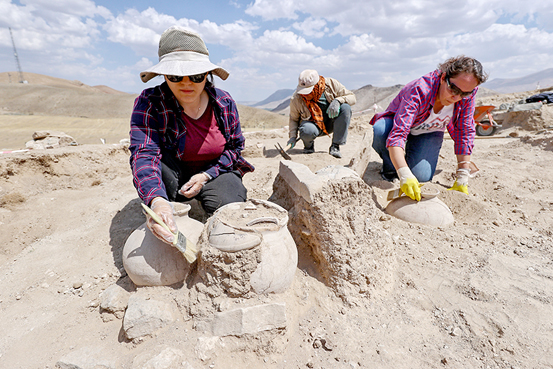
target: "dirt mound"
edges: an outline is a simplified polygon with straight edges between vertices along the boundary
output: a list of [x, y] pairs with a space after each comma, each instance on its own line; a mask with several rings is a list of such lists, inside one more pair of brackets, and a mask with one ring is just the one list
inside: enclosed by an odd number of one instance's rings
[[[541, 135], [531, 136], [528, 135], [521, 138], [521, 141], [538, 147], [544, 150], [553, 151], [553, 132], [549, 130], [547, 131], [543, 131], [539, 133]], [[550, 122], [553, 122], [551, 119]]]
[[539, 109], [524, 111], [508, 112], [504, 114], [504, 118], [502, 122], [503, 128], [509, 128], [514, 127], [529, 131], [537, 131], [545, 128], [552, 127], [551, 122], [553, 122], [553, 103], [548, 105], [544, 105]]
[[392, 240], [383, 230], [379, 220], [380, 214], [372, 200], [372, 190], [360, 180], [354, 179], [339, 181], [330, 181], [322, 192], [317, 194], [313, 203], [308, 202], [294, 192], [281, 177], [277, 176], [273, 187], [275, 191], [269, 199], [289, 210], [290, 216], [289, 229], [302, 252], [313, 255], [319, 274], [341, 299], [349, 305], [363, 305], [365, 299], [385, 294], [393, 282], [392, 270], [395, 264], [392, 251]]

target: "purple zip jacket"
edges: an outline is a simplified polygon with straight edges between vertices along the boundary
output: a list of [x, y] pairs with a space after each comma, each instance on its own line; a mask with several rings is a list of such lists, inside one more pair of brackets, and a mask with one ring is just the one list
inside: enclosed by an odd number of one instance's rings
[[[405, 143], [411, 128], [425, 121], [429, 116], [437, 95], [440, 84], [441, 70], [436, 70], [406, 84], [384, 112], [376, 114], [370, 121], [371, 126], [380, 118], [390, 116], [394, 117], [394, 125], [387, 139], [386, 146], [400, 147], [405, 148]], [[455, 103], [452, 119], [446, 128], [454, 141], [454, 151], [456, 155], [471, 155], [474, 146], [475, 130], [474, 114], [475, 106], [475, 96], [478, 89], [477, 87], [472, 94]]]

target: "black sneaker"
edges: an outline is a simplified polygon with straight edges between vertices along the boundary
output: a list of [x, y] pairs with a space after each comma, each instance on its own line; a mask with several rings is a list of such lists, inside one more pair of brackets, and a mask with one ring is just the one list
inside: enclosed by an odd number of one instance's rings
[[389, 182], [393, 182], [394, 180], [399, 178], [396, 171], [392, 171], [386, 172], [380, 171], [381, 176], [383, 180], [385, 180]]
[[305, 154], [311, 154], [315, 152], [314, 145], [314, 141], [313, 141], [310, 146], [305, 146], [303, 152]]
[[335, 144], [332, 144], [329, 149], [329, 154], [335, 157], [336, 158], [342, 158], [342, 155], [339, 148], [339, 145]]

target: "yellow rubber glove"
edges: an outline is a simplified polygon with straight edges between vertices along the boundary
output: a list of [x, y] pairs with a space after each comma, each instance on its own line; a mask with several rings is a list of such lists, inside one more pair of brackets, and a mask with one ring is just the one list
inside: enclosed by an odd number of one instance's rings
[[399, 176], [400, 182], [400, 188], [402, 192], [410, 198], [417, 201], [421, 201], [421, 193], [420, 188], [421, 186], [416, 177], [412, 173], [408, 167], [403, 167], [396, 170]]
[[455, 190], [466, 194], [469, 195], [468, 189], [468, 185], [459, 185], [456, 180], [454, 184], [451, 188], [447, 189], [450, 190]]
[[469, 195], [468, 188], [468, 179], [470, 174], [470, 170], [468, 169], [461, 168], [457, 170], [456, 175], [456, 180], [453, 186], [447, 190], [455, 190], [467, 194], [465, 195]]

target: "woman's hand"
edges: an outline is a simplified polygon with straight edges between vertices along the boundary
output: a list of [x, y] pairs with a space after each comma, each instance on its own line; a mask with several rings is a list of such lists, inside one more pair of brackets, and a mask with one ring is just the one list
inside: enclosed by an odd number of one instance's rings
[[[151, 202], [150, 207], [155, 213], [161, 217], [161, 218], [173, 233], [177, 233], [177, 227], [174, 218], [173, 213], [173, 209], [170, 203], [165, 199], [161, 197], [155, 197]], [[148, 215], [146, 224], [154, 236], [164, 242], [172, 245], [174, 240], [174, 235], [157, 223]]]
[[402, 167], [397, 170], [400, 180], [400, 188], [402, 192], [412, 199], [417, 201], [421, 201], [421, 193], [420, 189], [421, 185], [419, 183], [417, 179], [412, 173], [408, 166]]
[[457, 169], [456, 176], [456, 180], [453, 186], [447, 190], [455, 190], [467, 194], [465, 195], [469, 195], [468, 188], [468, 180], [470, 175], [470, 171], [469, 169], [459, 168], [461, 169]]
[[198, 194], [204, 185], [208, 182], [209, 178], [207, 174], [203, 173], [198, 173], [190, 178], [188, 182], [183, 185], [179, 191], [180, 194], [188, 198], [192, 198]]

